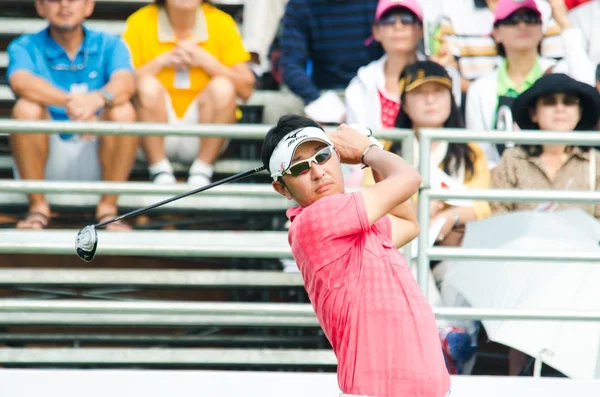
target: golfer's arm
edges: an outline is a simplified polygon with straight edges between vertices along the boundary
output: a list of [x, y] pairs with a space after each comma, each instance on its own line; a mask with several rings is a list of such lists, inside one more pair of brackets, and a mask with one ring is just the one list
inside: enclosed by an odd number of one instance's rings
[[68, 93], [51, 84], [46, 80], [31, 73], [25, 70], [17, 70], [10, 75], [9, 82], [11, 88], [17, 97], [23, 98], [41, 105], [48, 106], [66, 106], [68, 99]]
[[[397, 206], [392, 208], [388, 214], [392, 227], [392, 239], [395, 246], [399, 248], [407, 244], [419, 235], [420, 229], [417, 216], [416, 206], [411, 197], [409, 199]], [[380, 174], [373, 170], [374, 181], [377, 183], [381, 182], [383, 178]]]
[[389, 214], [412, 225], [416, 224], [416, 216], [414, 207], [409, 200], [417, 192], [421, 182], [421, 178], [417, 170], [395, 154], [373, 147], [367, 154], [364, 160], [373, 170], [376, 177], [376, 183], [363, 191], [363, 197], [369, 222], [373, 224], [384, 216]]

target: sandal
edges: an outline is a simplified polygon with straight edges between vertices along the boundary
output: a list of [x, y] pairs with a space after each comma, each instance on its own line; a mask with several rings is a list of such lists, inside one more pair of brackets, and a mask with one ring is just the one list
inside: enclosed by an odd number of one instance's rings
[[[111, 223], [105, 226], [106, 230], [111, 231], [128, 231], [132, 230], [132, 226], [121, 220], [116, 222]], [[106, 220], [114, 218], [119, 215], [116, 213], [106, 213], [96, 218], [97, 223], [100, 223]]]
[[25, 229], [42, 230], [47, 228], [50, 220], [48, 216], [40, 212], [36, 211], [31, 211], [26, 214], [24, 218], [16, 224], [16, 229]]

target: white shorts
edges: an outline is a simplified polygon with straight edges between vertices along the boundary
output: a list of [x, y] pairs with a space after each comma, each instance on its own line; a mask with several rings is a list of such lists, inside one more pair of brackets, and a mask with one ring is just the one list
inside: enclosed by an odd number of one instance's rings
[[[200, 140], [198, 137], [180, 136], [165, 136], [164, 147], [166, 157], [171, 161], [178, 162], [184, 164], [191, 165], [198, 155], [200, 148]], [[168, 119], [168, 123], [172, 125], [191, 125], [200, 123], [201, 121], [196, 100], [192, 101], [181, 118], [178, 117], [173, 107], [170, 96], [166, 94], [165, 102]], [[145, 161], [145, 157], [140, 147], [137, 152], [137, 159], [141, 161]], [[226, 149], [228, 144], [226, 142], [221, 150], [222, 154]]]
[[[99, 139], [89, 140], [84, 140], [75, 135], [70, 139], [66, 140], [57, 135], [51, 135], [49, 138], [49, 153], [45, 170], [45, 180], [72, 181], [98, 181], [102, 179], [102, 172], [98, 153], [99, 143]], [[15, 179], [21, 179], [15, 166], [14, 166]]]

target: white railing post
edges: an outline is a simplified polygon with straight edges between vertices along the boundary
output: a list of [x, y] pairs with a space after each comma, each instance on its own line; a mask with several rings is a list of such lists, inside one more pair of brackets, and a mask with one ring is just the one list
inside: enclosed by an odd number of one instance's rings
[[418, 242], [418, 256], [417, 279], [424, 295], [428, 297], [429, 267], [429, 263], [428, 248], [429, 244], [430, 202], [429, 196], [430, 182], [430, 156], [431, 138], [420, 136], [419, 141], [419, 169], [422, 180], [421, 186], [419, 191], [418, 204], [418, 219], [420, 226], [420, 232]]

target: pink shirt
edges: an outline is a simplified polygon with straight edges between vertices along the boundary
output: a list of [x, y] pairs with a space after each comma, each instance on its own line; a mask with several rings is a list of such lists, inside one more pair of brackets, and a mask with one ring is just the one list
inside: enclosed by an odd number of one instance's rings
[[298, 207], [289, 209], [287, 214], [292, 222], [288, 236], [294, 257], [303, 276], [305, 286], [319, 322], [332, 346], [338, 360], [338, 384], [343, 393], [383, 397], [443, 397], [450, 388], [450, 379], [445, 364], [434, 315], [403, 257], [391, 242], [391, 223], [387, 215], [370, 227], [361, 192], [341, 194], [324, 197], [306, 208]]

